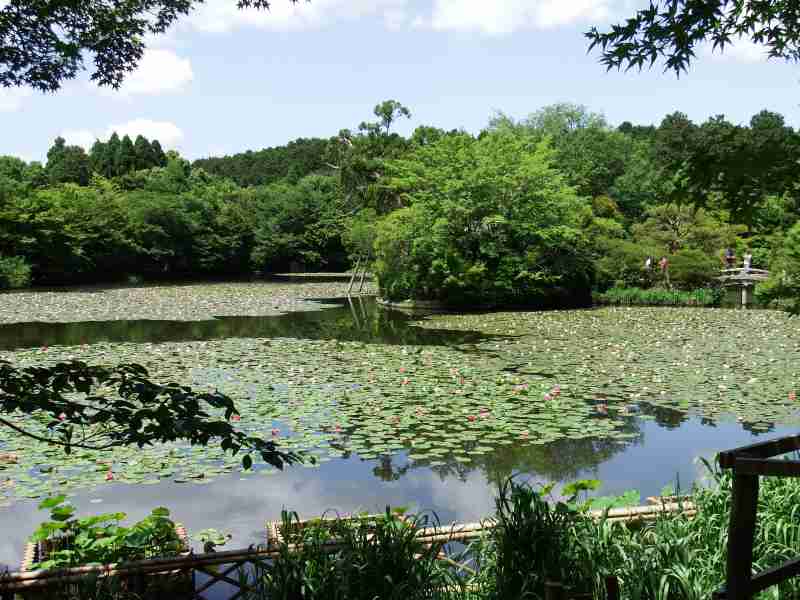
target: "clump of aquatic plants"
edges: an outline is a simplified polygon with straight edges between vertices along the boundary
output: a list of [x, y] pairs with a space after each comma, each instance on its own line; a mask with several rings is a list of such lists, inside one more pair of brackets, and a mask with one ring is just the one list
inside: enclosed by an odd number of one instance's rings
[[645, 289], [639, 288], [626, 288], [614, 287], [596, 296], [596, 301], [602, 304], [612, 305], [667, 306], [700, 306], [705, 307], [720, 305], [722, 298], [721, 289], [709, 288], [701, 288], [689, 291], [654, 288]]
[[110, 513], [80, 518], [75, 517], [76, 508], [67, 502], [64, 495], [45, 499], [39, 505], [39, 509], [50, 509], [50, 520], [42, 523], [31, 537], [31, 541], [36, 542], [43, 551], [39, 561], [32, 567], [36, 569], [52, 569], [94, 564], [107, 564], [156, 557], [176, 555], [184, 549], [183, 542], [176, 532], [176, 525], [169, 517], [169, 510], [163, 507], [154, 509], [149, 516], [129, 527], [121, 525], [126, 516], [125, 512]]
[[438, 559], [443, 543], [425, 544], [418, 536], [419, 529], [430, 524], [426, 516], [405, 517], [388, 509], [376, 518], [357, 516], [318, 520], [301, 524], [296, 513], [283, 512], [281, 528], [283, 535], [278, 548], [279, 554], [270, 564], [258, 566], [252, 576], [251, 585], [257, 589], [256, 597], [286, 600], [311, 600], [334, 599], [371, 600], [375, 598], [412, 600], [437, 597], [438, 591], [460, 584], [447, 565]]

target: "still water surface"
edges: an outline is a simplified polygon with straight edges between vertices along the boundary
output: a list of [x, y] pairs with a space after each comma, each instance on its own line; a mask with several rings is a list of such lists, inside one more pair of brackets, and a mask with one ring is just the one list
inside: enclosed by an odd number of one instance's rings
[[[146, 486], [114, 484], [71, 497], [80, 514], [121, 511], [138, 520], [159, 504], [169, 507], [176, 519], [186, 524], [190, 532], [211, 527], [234, 534], [230, 547], [240, 547], [264, 541], [264, 521], [278, 518], [283, 507], [298, 511], [305, 518], [327, 511], [380, 510], [387, 505], [432, 511], [443, 521], [477, 520], [492, 513], [495, 485], [511, 472], [520, 472], [535, 481], [565, 481], [587, 477], [603, 480], [603, 494], [615, 494], [634, 488], [645, 496], [659, 493], [664, 486], [678, 481], [686, 489], [704, 473], [698, 457], [711, 457], [717, 451], [752, 442], [758, 436], [731, 418], [714, 423], [670, 410], [642, 405], [641, 412], [651, 418], [640, 421], [639, 435], [631, 440], [564, 440], [522, 452], [513, 446], [499, 449], [470, 466], [453, 462], [431, 468], [409, 461], [405, 452], [367, 461], [354, 455], [324, 463], [315, 468], [293, 467], [270, 477], [228, 474], [202, 485], [167, 482]], [[426, 329], [410, 326], [414, 319], [397, 312], [375, 313], [374, 302], [366, 298], [350, 303], [327, 300], [328, 308], [274, 317], [229, 317], [200, 322], [126, 321], [75, 323], [28, 323], [0, 326], [0, 349], [109, 342], [159, 342], [220, 339], [228, 337], [322, 339], [398, 344], [433, 345], [474, 344], [483, 338], [479, 332]], [[20, 501], [0, 510], [0, 566], [16, 567], [27, 537], [45, 515], [36, 510], [36, 501]], [[794, 433], [794, 429], [778, 427], [769, 432], [770, 436]]]

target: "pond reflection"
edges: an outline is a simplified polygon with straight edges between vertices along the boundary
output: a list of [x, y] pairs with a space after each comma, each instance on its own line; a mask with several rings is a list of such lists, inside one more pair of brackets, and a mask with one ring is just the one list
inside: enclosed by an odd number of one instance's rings
[[398, 311], [380, 310], [373, 297], [358, 297], [351, 299], [319, 300], [327, 308], [265, 317], [221, 317], [204, 321], [121, 320], [63, 323], [33, 322], [0, 325], [0, 350], [49, 346], [73, 346], [103, 342], [157, 343], [235, 338], [268, 338], [331, 339], [369, 343], [414, 345], [451, 345], [474, 344], [483, 340], [498, 337], [474, 331], [458, 331], [442, 329], [429, 329], [410, 326], [417, 318]]

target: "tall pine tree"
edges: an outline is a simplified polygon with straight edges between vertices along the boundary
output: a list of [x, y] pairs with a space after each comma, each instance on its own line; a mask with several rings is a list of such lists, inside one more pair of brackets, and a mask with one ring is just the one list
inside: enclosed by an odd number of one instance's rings
[[167, 163], [167, 158], [161, 146], [159, 141], [154, 139], [151, 144], [154, 166], [165, 167]]
[[108, 144], [96, 139], [90, 151], [90, 166], [93, 173], [97, 173], [107, 178], [113, 177], [113, 162], [108, 151]]
[[147, 169], [156, 166], [153, 157], [153, 150], [148, 140], [141, 135], [137, 135], [134, 143], [135, 169], [138, 170]]
[[125, 135], [121, 141], [114, 160], [116, 175], [121, 176], [127, 174], [135, 169], [136, 159], [134, 145], [131, 139], [128, 135]]

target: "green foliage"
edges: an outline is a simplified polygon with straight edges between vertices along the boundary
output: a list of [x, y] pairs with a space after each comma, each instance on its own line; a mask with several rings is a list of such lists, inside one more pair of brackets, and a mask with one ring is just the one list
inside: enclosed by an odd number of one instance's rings
[[[161, 35], [179, 19], [186, 16], [201, 0], [131, 0], [122, 7], [102, 2], [83, 4], [78, 11], [69, 3], [58, 1], [42, 5], [32, 4], [26, 0], [8, 0], [0, 8], [0, 87], [29, 86], [45, 91], [57, 91], [64, 81], [72, 79], [85, 68], [85, 62], [88, 58], [95, 67], [90, 79], [102, 86], [118, 88], [126, 75], [136, 69], [145, 48], [144, 39], [149, 35]], [[242, 0], [237, 3], [240, 8], [269, 9], [269, 0]]]
[[613, 183], [624, 171], [632, 143], [630, 138], [608, 126], [603, 116], [589, 111], [586, 106], [561, 103], [544, 107], [521, 121], [517, 122], [501, 113], [491, 121], [490, 129], [509, 129], [530, 134], [537, 140], [549, 139], [555, 151], [554, 162], [570, 184], [576, 187], [579, 194], [592, 197], [608, 193]]
[[282, 181], [295, 182], [310, 174], [329, 174], [332, 170], [327, 162], [330, 146], [337, 142], [316, 138], [299, 138], [285, 145], [221, 157], [210, 157], [194, 161], [193, 167], [202, 169], [210, 174], [229, 179], [244, 187], [266, 185]]
[[660, 247], [660, 255], [675, 253], [682, 249], [696, 249], [714, 257], [720, 249], [732, 244], [737, 232], [736, 228], [725, 225], [705, 209], [696, 209], [690, 206], [671, 203], [655, 206], [647, 210], [644, 215], [644, 221], [632, 227], [634, 237], [638, 242]]
[[758, 285], [756, 291], [760, 301], [767, 302], [785, 302], [793, 313], [800, 313], [800, 223], [797, 223], [789, 230], [775, 259], [770, 266], [771, 276], [767, 282]]
[[679, 74], [687, 69], [696, 55], [695, 48], [707, 41], [715, 50], [722, 51], [741, 37], [764, 47], [770, 57], [792, 61], [800, 60], [800, 24], [795, 5], [790, 2], [749, 2], [745, 0], [683, 0], [679, 2], [655, 0], [623, 23], [611, 25], [609, 32], [601, 32], [593, 27], [586, 35], [590, 42], [590, 50], [596, 47], [601, 50], [601, 61], [608, 69], [652, 67], [658, 61], [663, 61], [666, 69]]
[[465, 134], [448, 136], [430, 145], [416, 148], [406, 158], [388, 162], [388, 186], [407, 207], [392, 212], [378, 224], [375, 271], [382, 291], [389, 299], [433, 299], [453, 303], [534, 303], [565, 302], [568, 295], [575, 304], [587, 300], [592, 273], [579, 223], [589, 210], [552, 166], [552, 153], [546, 142], [538, 142], [514, 131], [500, 130], [475, 139]]
[[[296, 261], [314, 269], [325, 265], [344, 269], [346, 261], [340, 238], [342, 231], [341, 191], [335, 178], [328, 176], [309, 176], [294, 184], [280, 183], [253, 189], [242, 189], [231, 182], [212, 177], [200, 169], [192, 169], [180, 157], [172, 157], [166, 166], [132, 172], [111, 180], [96, 175], [88, 186], [69, 184], [35, 190], [21, 183], [10, 183], [10, 197], [0, 205], [0, 254], [17, 254], [31, 265], [33, 278], [40, 283], [75, 283], [140, 273], [150, 279], [169, 277], [236, 276], [249, 275], [254, 271], [287, 269]], [[4, 190], [0, 179], [0, 202]]]
[[47, 154], [46, 174], [51, 184], [70, 183], [84, 185], [88, 183], [90, 176], [90, 161], [83, 148], [76, 146], [66, 146], [64, 138], [58, 137]]
[[199, 393], [174, 383], [160, 385], [149, 381], [146, 368], [133, 364], [114, 367], [90, 366], [78, 361], [59, 363], [54, 366], [17, 368], [5, 361], [0, 361], [0, 415], [19, 413], [30, 415], [47, 424], [48, 435], [44, 436], [36, 434], [10, 420], [0, 417], [0, 425], [28, 437], [63, 448], [69, 454], [73, 449], [103, 450], [121, 446], [142, 446], [181, 440], [193, 445], [207, 446], [218, 441], [222, 450], [234, 454], [242, 453], [242, 464], [246, 470], [252, 465], [252, 454], [259, 455], [267, 463], [280, 468], [299, 459], [297, 455], [278, 450], [274, 442], [247, 435], [230, 424], [231, 417], [238, 414], [232, 400], [221, 392]]
[[[656, 263], [658, 259], [660, 248], [653, 245], [638, 244], [629, 240], [600, 237], [595, 240], [596, 252], [598, 256], [595, 262], [597, 282], [598, 288], [602, 290], [612, 286], [633, 287], [648, 287], [661, 280]], [[645, 269], [645, 262], [648, 257], [652, 258], [652, 265], [650, 270]]]
[[675, 254], [669, 257], [669, 267], [670, 283], [680, 289], [689, 290], [715, 284], [715, 278], [719, 276], [720, 260], [713, 254], [706, 253], [698, 249], [687, 248], [679, 251]]
[[315, 269], [330, 263], [341, 265], [344, 261], [340, 235], [343, 230], [341, 212], [338, 208], [341, 196], [339, 185], [335, 178], [322, 175], [310, 175], [293, 185], [286, 183], [276, 183], [255, 190], [252, 201], [253, 215], [249, 217], [253, 223], [253, 241], [251, 253], [251, 263], [254, 269], [269, 271], [287, 270], [296, 262], [306, 268]]
[[670, 290], [659, 288], [642, 289], [634, 287], [630, 288], [614, 287], [596, 296], [596, 300], [602, 304], [619, 305], [629, 305], [680, 306], [718, 306], [722, 298], [721, 289], [703, 288], [690, 291]]
[[[420, 528], [428, 525], [428, 519], [421, 516], [405, 518], [386, 508], [386, 512], [376, 518], [359, 516], [319, 520], [301, 525], [296, 513], [282, 512], [282, 527], [283, 537], [278, 549], [279, 555], [271, 564], [257, 567], [249, 582], [258, 589], [258, 597], [291, 600], [345, 599], [370, 600], [377, 598], [392, 600], [408, 599], [413, 600], [438, 597], [445, 585], [457, 583], [456, 577], [437, 558], [443, 544], [426, 545], [417, 535]], [[329, 548], [332, 542], [336, 543], [335, 549]]]
[[154, 508], [149, 516], [129, 527], [119, 525], [126, 517], [126, 513], [110, 513], [82, 518], [74, 518], [75, 508], [66, 501], [65, 495], [46, 498], [38, 505], [41, 510], [50, 510], [50, 521], [41, 523], [30, 539], [48, 551], [42, 560], [34, 565], [34, 569], [56, 569], [95, 564], [107, 564], [145, 559], [145, 558], [175, 556], [185, 549], [166, 508]]
[[21, 288], [29, 286], [31, 282], [31, 267], [24, 258], [15, 256], [7, 257], [0, 256], [0, 288]]

